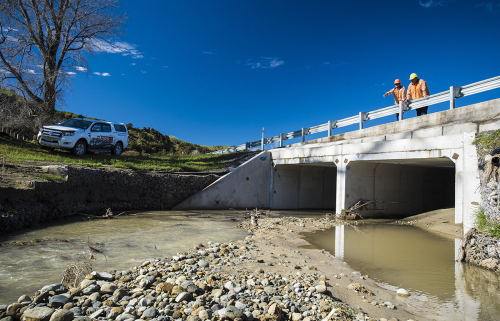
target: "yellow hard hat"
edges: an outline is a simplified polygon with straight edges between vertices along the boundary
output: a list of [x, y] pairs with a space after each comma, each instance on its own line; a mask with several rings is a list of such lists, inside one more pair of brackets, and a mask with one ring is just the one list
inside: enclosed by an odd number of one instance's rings
[[415, 78], [417, 78], [417, 74], [416, 73], [412, 73], [410, 76], [409, 80], [411, 80]]

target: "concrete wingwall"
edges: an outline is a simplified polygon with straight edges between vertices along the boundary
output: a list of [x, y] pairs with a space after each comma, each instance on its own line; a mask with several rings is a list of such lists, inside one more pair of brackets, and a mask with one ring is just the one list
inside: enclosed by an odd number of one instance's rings
[[266, 151], [260, 153], [202, 190], [175, 206], [173, 210], [181, 210], [204, 209], [208, 210], [223, 209], [238, 209], [269, 208], [269, 187], [271, 183], [271, 154]]

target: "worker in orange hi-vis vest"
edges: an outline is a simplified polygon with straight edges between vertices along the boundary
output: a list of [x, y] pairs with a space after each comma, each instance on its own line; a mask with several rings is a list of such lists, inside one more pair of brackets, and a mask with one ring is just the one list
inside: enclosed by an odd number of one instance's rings
[[[407, 95], [407, 101], [413, 100], [429, 96], [429, 91], [427, 85], [425, 81], [421, 79], [419, 79], [416, 73], [412, 73], [410, 76], [411, 83], [409, 85]], [[428, 105], [417, 109], [417, 116], [427, 115]]]
[[[400, 101], [406, 101], [406, 90], [404, 86], [401, 86], [401, 81], [397, 78], [394, 82], [395, 87], [388, 92], [383, 95], [383, 97], [385, 97], [389, 95], [394, 95], [395, 104], [398, 105]], [[399, 113], [397, 113], [396, 116], [399, 121]]]

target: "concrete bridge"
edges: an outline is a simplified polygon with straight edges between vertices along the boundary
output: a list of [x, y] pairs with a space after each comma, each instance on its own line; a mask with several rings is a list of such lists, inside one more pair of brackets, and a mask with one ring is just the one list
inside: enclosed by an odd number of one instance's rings
[[318, 209], [333, 210], [338, 213], [354, 204], [360, 199], [384, 201], [359, 212], [364, 217], [402, 217], [442, 208], [455, 207], [455, 223], [463, 223], [466, 232], [473, 224], [473, 211], [480, 201], [476, 149], [473, 144], [476, 134], [500, 128], [500, 99], [391, 123], [265, 151], [178, 205], [173, 209], [230, 209], [260, 208], [297, 210], [302, 209]]

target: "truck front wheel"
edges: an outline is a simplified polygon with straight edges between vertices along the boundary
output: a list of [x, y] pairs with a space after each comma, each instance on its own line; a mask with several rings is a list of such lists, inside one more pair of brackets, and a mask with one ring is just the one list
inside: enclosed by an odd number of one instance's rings
[[86, 153], [87, 147], [87, 146], [85, 142], [81, 140], [79, 140], [74, 146], [71, 151], [73, 155], [78, 156], [82, 156]]

